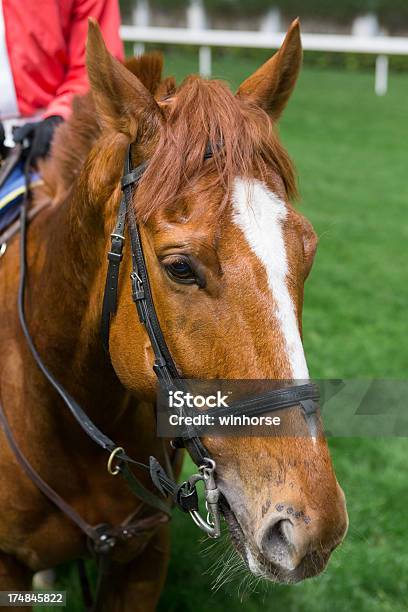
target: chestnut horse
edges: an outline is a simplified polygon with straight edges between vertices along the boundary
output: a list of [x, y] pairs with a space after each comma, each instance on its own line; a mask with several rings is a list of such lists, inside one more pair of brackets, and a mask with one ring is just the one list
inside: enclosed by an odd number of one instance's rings
[[[163, 442], [155, 436], [155, 377], [152, 370], [153, 354], [146, 331], [137, 318], [129, 287], [130, 251], [126, 243], [121, 271], [117, 313], [111, 324], [109, 356], [103, 350], [99, 331], [109, 243], [120, 198], [120, 180], [126, 149], [131, 142], [134, 166], [146, 160], [150, 163], [137, 189], [135, 203], [152, 291], [161, 327], [178, 368], [187, 378], [252, 379], [308, 379], [308, 371], [300, 338], [304, 283], [312, 265], [317, 241], [311, 225], [292, 205], [296, 190], [293, 167], [274, 129], [295, 85], [302, 56], [298, 21], [293, 23], [280, 50], [240, 86], [236, 96], [221, 82], [190, 76], [177, 88], [172, 78], [161, 79], [161, 58], [153, 53], [120, 65], [107, 51], [96, 24], [90, 24], [86, 58], [92, 93], [75, 101], [72, 118], [58, 129], [50, 158], [42, 167], [44, 186], [35, 190], [34, 200], [52, 202], [29, 226], [27, 259], [29, 271], [26, 304], [28, 324], [37, 349], [51, 371], [99, 427], [137, 459], [146, 462], [150, 454], [165, 462]], [[203, 441], [217, 464], [217, 483], [226, 501], [224, 512], [234, 545], [252, 573], [277, 582], [293, 583], [323, 571], [332, 550], [342, 541], [348, 524], [344, 496], [336, 480], [325, 438], [320, 432], [316, 437], [207, 438]], [[155, 512], [132, 495], [121, 481], [106, 473], [106, 456], [79, 428], [34, 362], [20, 328], [16, 310], [19, 267], [18, 238], [11, 240], [0, 266], [1, 401], [17, 444], [39, 474], [90, 524], [117, 524], [132, 516], [148, 518]], [[4, 435], [0, 432], [0, 589], [29, 589], [33, 572], [87, 555], [84, 535], [45, 497], [21, 469]], [[159, 520], [115, 549], [104, 609], [108, 611], [154, 610], [165, 578], [169, 552], [169, 524]], [[293, 408], [292, 420], [303, 420], [299, 410]], [[214, 153], [211, 159], [204, 158], [209, 143]], [[147, 474], [140, 475], [146, 487], [152, 487]]]

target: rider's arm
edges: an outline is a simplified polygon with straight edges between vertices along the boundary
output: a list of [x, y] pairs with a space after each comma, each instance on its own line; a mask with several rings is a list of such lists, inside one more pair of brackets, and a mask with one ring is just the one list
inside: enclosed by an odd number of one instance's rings
[[48, 106], [43, 117], [60, 116], [66, 119], [70, 115], [72, 98], [76, 95], [85, 93], [88, 89], [88, 84], [85, 63], [85, 44], [88, 26], [88, 18], [93, 17], [98, 21], [107, 46], [112, 54], [119, 59], [123, 59], [123, 46], [119, 35], [120, 17], [118, 0], [74, 0], [68, 37], [69, 65], [64, 81], [59, 87], [54, 98]]

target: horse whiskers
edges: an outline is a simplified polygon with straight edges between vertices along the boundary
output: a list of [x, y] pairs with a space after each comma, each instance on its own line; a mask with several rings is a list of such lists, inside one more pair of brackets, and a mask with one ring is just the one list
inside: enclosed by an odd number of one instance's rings
[[207, 556], [213, 553], [215, 548], [219, 549], [218, 548], [223, 545], [226, 546], [228, 543], [228, 538], [225, 532], [223, 532], [220, 538], [209, 542], [205, 535], [201, 541], [206, 546], [203, 546], [201, 551], [203, 555]]
[[236, 579], [238, 579], [240, 575], [242, 572], [236, 571], [230, 575], [231, 576], [225, 578], [219, 585], [213, 585], [212, 589], [214, 593], [218, 592], [219, 590], [232, 582]]
[[216, 558], [214, 560], [210, 565], [205, 572], [205, 573], [209, 575], [213, 575], [218, 574], [228, 561], [228, 559], [226, 559], [226, 552], [223, 553], [223, 554]]
[[235, 579], [244, 571], [244, 568], [238, 563], [227, 568], [221, 573], [212, 586], [212, 589], [215, 593], [228, 583], [232, 582]]
[[[215, 580], [212, 586], [212, 589], [215, 593], [227, 583], [235, 579], [243, 570], [247, 571], [245, 564], [234, 548], [229, 550], [225, 551], [224, 558], [219, 559], [216, 565], [217, 571], [221, 564], [222, 567]], [[214, 566], [211, 572], [214, 573]]]
[[[213, 574], [217, 572], [219, 576], [225, 573], [226, 569], [231, 566], [231, 563], [234, 558], [234, 551], [231, 549], [224, 551], [223, 555], [213, 563], [207, 571], [208, 573]], [[223, 569], [218, 573], [220, 567]]]
[[[205, 573], [215, 577], [211, 588], [215, 593], [228, 584], [241, 577], [238, 588], [238, 594], [241, 600], [249, 593], [255, 592], [259, 584], [264, 582], [261, 576], [255, 576], [250, 573], [246, 564], [235, 548], [231, 547], [228, 539], [223, 532], [223, 537], [221, 541], [213, 542], [206, 545], [204, 549], [204, 554], [211, 556], [212, 553], [217, 552], [217, 557]], [[220, 550], [219, 544], [225, 545]]]
[[261, 578], [253, 575], [254, 574], [248, 574], [244, 576], [238, 588], [238, 596], [241, 602], [241, 604], [246, 595], [251, 593], [255, 591], [256, 587], [259, 582]]

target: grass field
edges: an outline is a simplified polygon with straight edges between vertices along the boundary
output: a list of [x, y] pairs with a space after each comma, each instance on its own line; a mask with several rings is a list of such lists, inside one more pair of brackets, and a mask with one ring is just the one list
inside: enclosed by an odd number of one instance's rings
[[[407, 269], [408, 211], [408, 75], [391, 75], [388, 95], [380, 99], [373, 94], [373, 75], [305, 69], [281, 124], [281, 135], [298, 168], [302, 198], [299, 206], [314, 224], [321, 241], [313, 272], [307, 284], [304, 318], [305, 346], [312, 375], [316, 377], [356, 377], [405, 378], [408, 367], [407, 317], [408, 294]], [[204, 554], [208, 543], [200, 542], [200, 534], [188, 519], [175, 512], [173, 524], [173, 553], [167, 582], [159, 607], [160, 612], [276, 611], [280, 609], [286, 612], [399, 612], [408, 609], [408, 547], [407, 526], [408, 490], [408, 439], [331, 439], [330, 444], [338, 477], [346, 493], [350, 518], [350, 530], [344, 545], [335, 553], [325, 575], [293, 587], [261, 586], [253, 593], [248, 586], [237, 581], [216, 590], [212, 588], [211, 564], [222, 557], [226, 544], [222, 542]], [[229, 80], [234, 87], [256, 67], [256, 61], [225, 55], [215, 60], [214, 74]], [[195, 57], [187, 53], [168, 56], [167, 71], [180, 77], [196, 69]], [[68, 568], [60, 572], [61, 580], [73, 590], [77, 587]], [[82, 609], [71, 603], [70, 612]]]

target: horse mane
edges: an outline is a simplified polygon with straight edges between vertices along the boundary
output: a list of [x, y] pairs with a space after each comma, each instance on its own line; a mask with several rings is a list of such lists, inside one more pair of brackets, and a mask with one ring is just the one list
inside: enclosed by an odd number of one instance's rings
[[[265, 178], [273, 171], [281, 178], [287, 196], [292, 199], [297, 195], [295, 172], [289, 156], [279, 140], [274, 126], [266, 113], [246, 100], [233, 95], [227, 85], [220, 81], [203, 79], [198, 76], [188, 76], [177, 89], [174, 78], [162, 78], [163, 59], [160, 53], [151, 53], [126, 61], [126, 66], [158, 100], [166, 117], [158, 142], [139, 187], [142, 197], [138, 198], [138, 216], [145, 221], [157, 210], [170, 205], [179, 199], [187, 196], [191, 188], [201, 177], [208, 176], [207, 188], [223, 187], [225, 205], [232, 188], [233, 181], [237, 176]], [[102, 134], [91, 93], [74, 99], [72, 116], [67, 122], [61, 125], [56, 133], [50, 158], [40, 166], [44, 181], [43, 191], [55, 202], [65, 199], [71, 191], [83, 169], [91, 149]], [[212, 158], [205, 161], [206, 148], [211, 146]]]
[[[163, 105], [166, 118], [158, 143], [139, 186], [138, 217], [145, 221], [157, 210], [188, 196], [191, 190], [196, 191], [197, 180], [206, 176], [206, 192], [221, 186], [224, 194], [223, 205], [227, 203], [235, 177], [265, 179], [273, 173], [282, 180], [284, 190], [290, 199], [297, 196], [296, 178], [293, 165], [286, 151], [280, 142], [275, 127], [266, 112], [248, 101], [235, 96], [224, 82], [215, 80], [205, 80], [197, 76], [189, 76]], [[206, 148], [211, 147], [212, 157], [205, 161]]]

